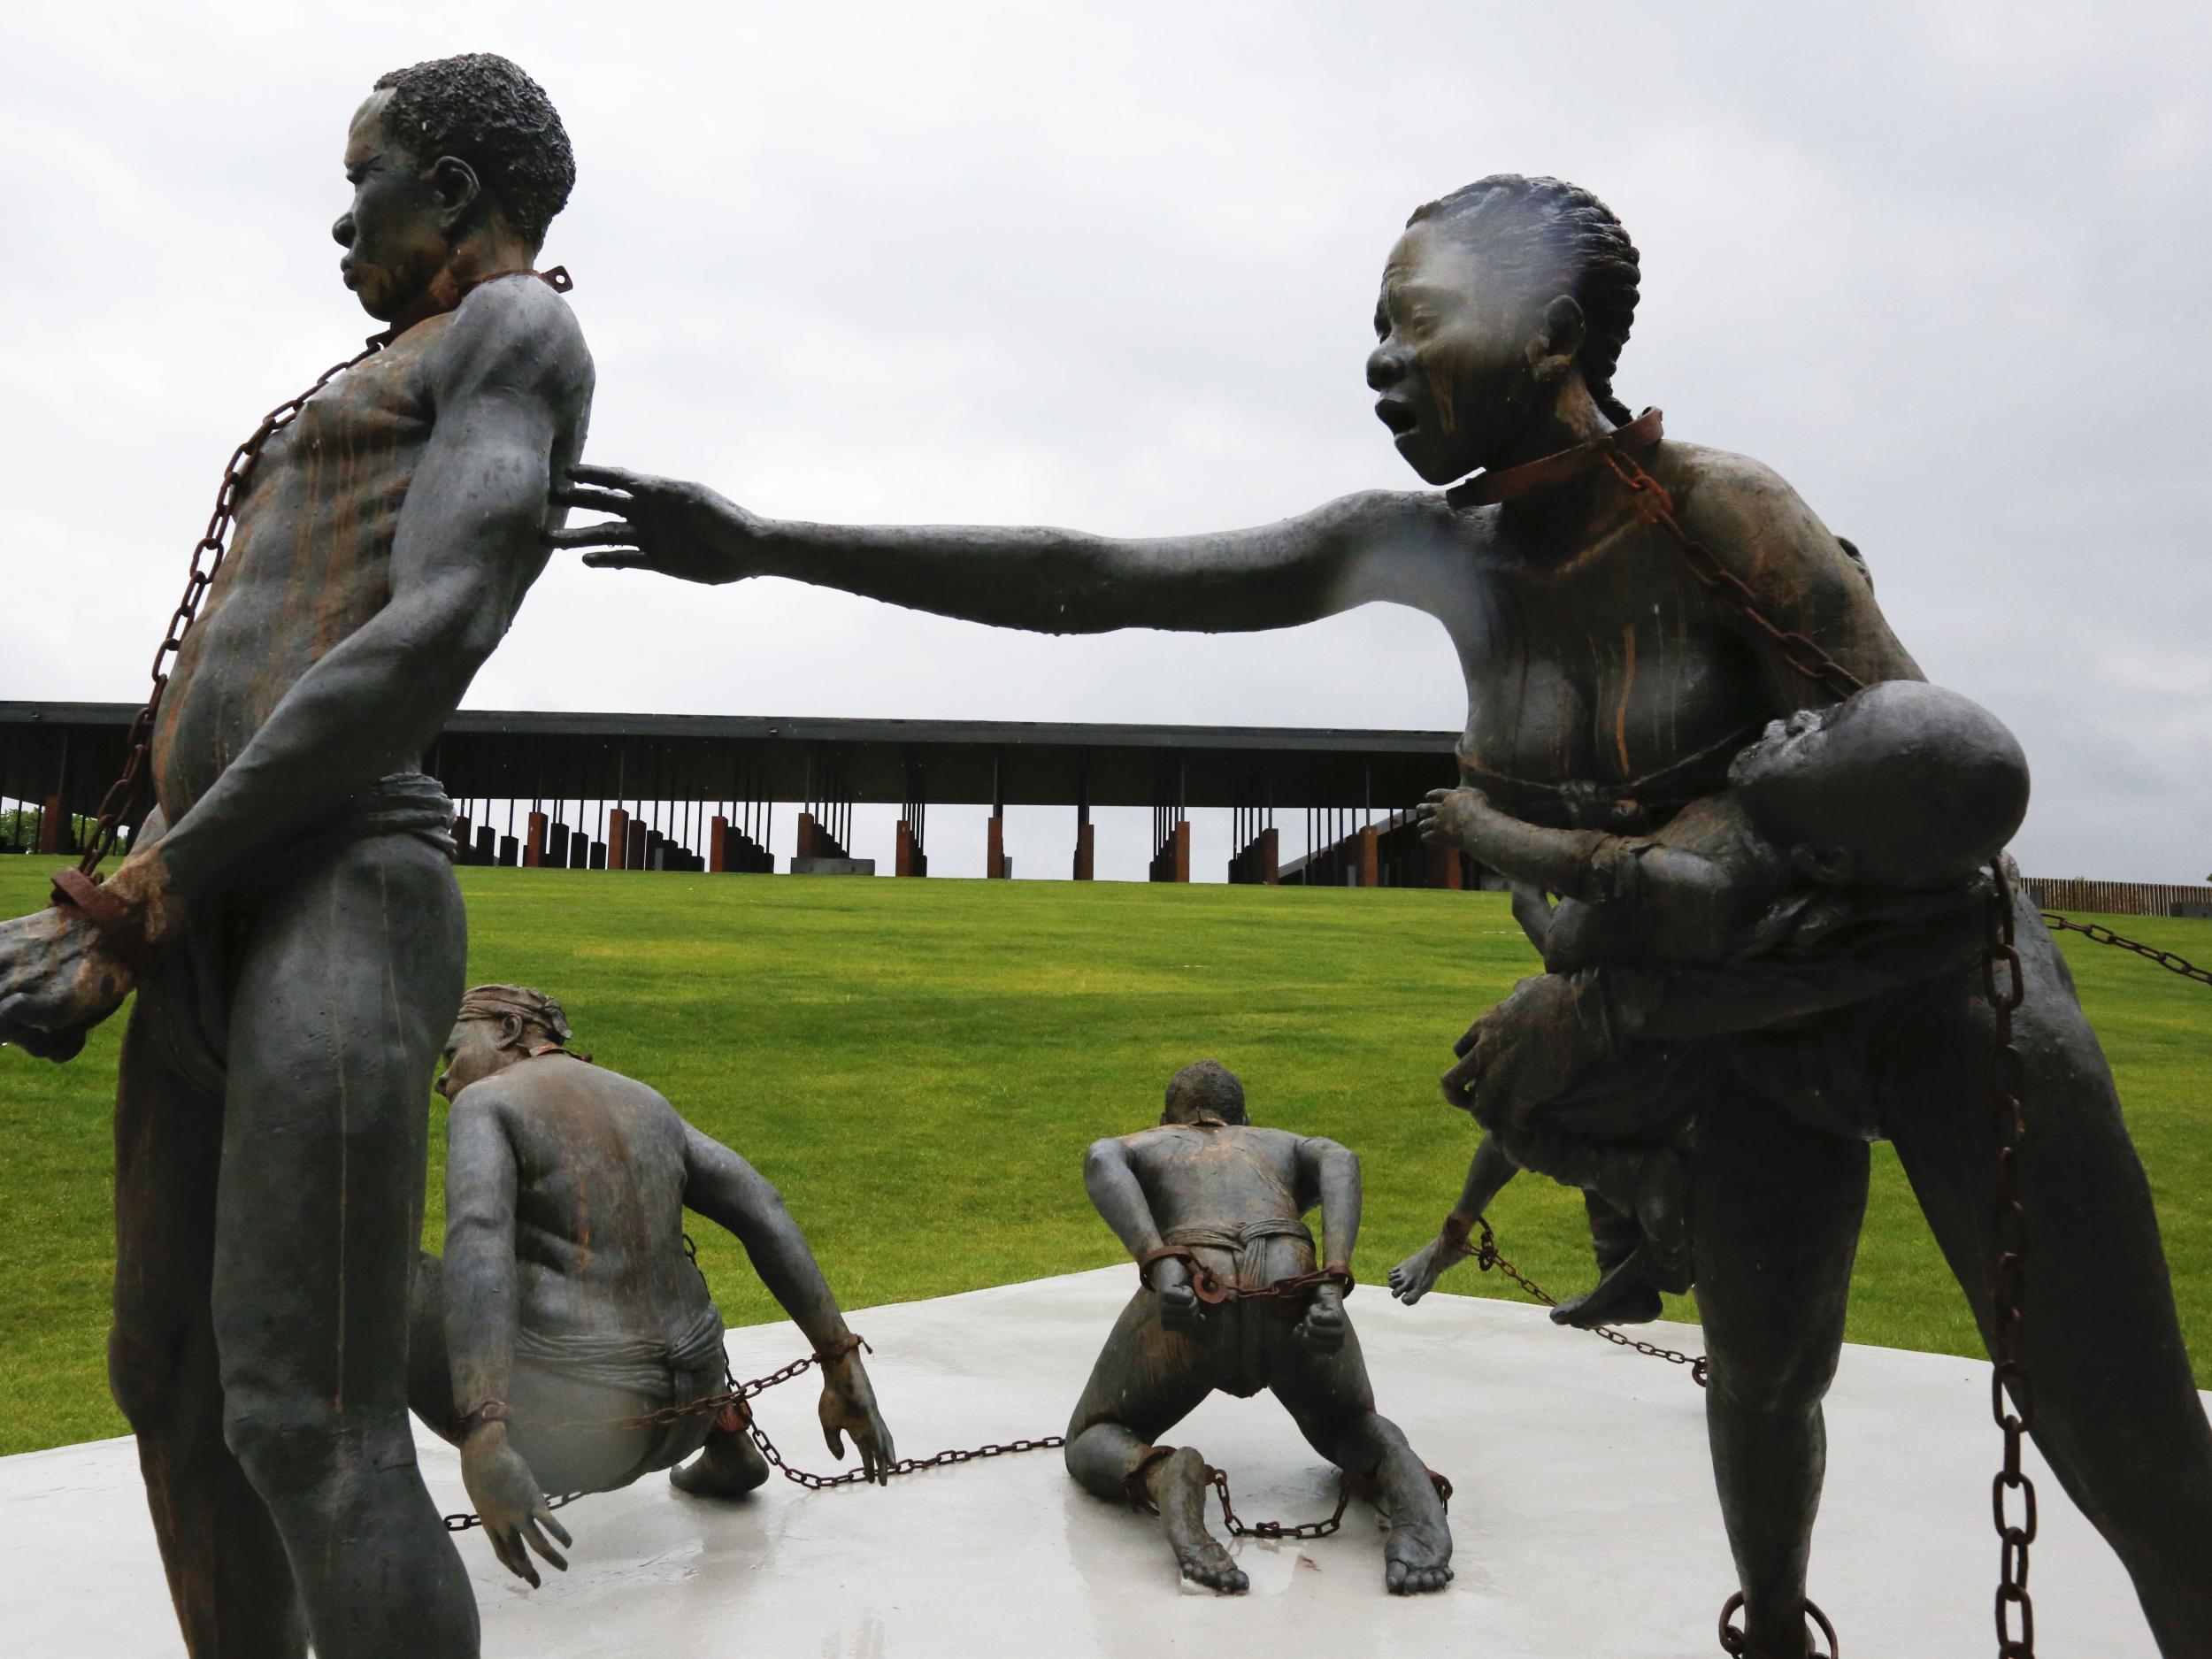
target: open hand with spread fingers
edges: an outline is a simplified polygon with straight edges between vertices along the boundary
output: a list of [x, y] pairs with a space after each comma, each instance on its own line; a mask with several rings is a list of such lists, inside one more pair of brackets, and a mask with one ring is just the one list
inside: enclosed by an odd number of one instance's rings
[[648, 570], [695, 582], [719, 585], [764, 572], [757, 557], [768, 532], [768, 523], [702, 485], [634, 472], [618, 467], [578, 465], [572, 469], [570, 487], [556, 493], [557, 503], [566, 507], [613, 515], [603, 522], [565, 527], [549, 534], [549, 543], [557, 549], [584, 549], [584, 564], [594, 568]]
[[546, 1539], [549, 1532], [564, 1547], [572, 1546], [572, 1537], [555, 1517], [529, 1464], [509, 1441], [504, 1423], [494, 1421], [477, 1426], [462, 1444], [462, 1464], [465, 1486], [499, 1562], [535, 1589], [541, 1580], [529, 1553], [534, 1551], [558, 1571], [566, 1571], [567, 1561]]

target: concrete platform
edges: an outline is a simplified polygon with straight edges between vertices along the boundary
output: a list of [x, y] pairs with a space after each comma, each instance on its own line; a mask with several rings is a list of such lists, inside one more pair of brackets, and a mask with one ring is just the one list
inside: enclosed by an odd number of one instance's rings
[[[1144, 1659], [1164, 1654], [1465, 1654], [1493, 1659], [1681, 1659], [1714, 1653], [1714, 1617], [1732, 1581], [1706, 1456], [1701, 1398], [1684, 1371], [1554, 1327], [1534, 1309], [1441, 1294], [1409, 1311], [1368, 1286], [1350, 1302], [1382, 1405], [1428, 1462], [1455, 1480], [1456, 1583], [1434, 1598], [1388, 1598], [1373, 1512], [1356, 1503], [1338, 1536], [1312, 1543], [1236, 1546], [1252, 1594], [1227, 1599], [1183, 1587], [1153, 1523], [1087, 1496], [1049, 1451], [927, 1472], [892, 1485], [811, 1494], [780, 1480], [735, 1506], [690, 1501], [656, 1479], [572, 1507], [572, 1568], [533, 1593], [498, 1567], [479, 1533], [460, 1540], [483, 1609], [486, 1655], [549, 1659], [661, 1652], [743, 1652], [810, 1659], [1010, 1655]], [[1987, 1418], [1986, 1368], [1948, 1358], [1857, 1347], [1847, 1352], [1830, 1406], [1832, 1468], [1811, 1586], [1855, 1655], [1955, 1655], [1991, 1651], [1990, 1599], [1997, 1554], [1987, 1499], [1998, 1441]], [[856, 1314], [876, 1350], [871, 1367], [902, 1455], [1059, 1431], [1133, 1274], [1124, 1267]], [[129, 1440], [114, 1440], [0, 1460], [0, 1627], [8, 1654], [133, 1659], [179, 1651]], [[2124, 1573], [2038, 1461], [2044, 1504], [2032, 1575], [2041, 1652], [2122, 1659], [2154, 1654]], [[1173, 1436], [1230, 1471], [1242, 1513], [1294, 1519], [1326, 1515], [1335, 1483], [1272, 1401], [1212, 1400]], [[802, 1467], [829, 1468], [803, 1379], [765, 1397], [761, 1421]], [[737, 1331], [729, 1343], [739, 1376], [762, 1375], [804, 1349], [789, 1325]], [[455, 1454], [430, 1441], [422, 1460], [442, 1508], [465, 1507]], [[1695, 1352], [1695, 1330], [1661, 1326], [1657, 1340]]]

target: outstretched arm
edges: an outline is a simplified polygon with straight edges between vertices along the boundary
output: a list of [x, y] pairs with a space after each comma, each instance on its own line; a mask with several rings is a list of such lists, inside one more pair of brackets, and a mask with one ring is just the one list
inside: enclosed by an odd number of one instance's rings
[[1247, 631], [1294, 626], [1380, 599], [1438, 611], [1453, 603], [1456, 532], [1440, 495], [1376, 491], [1341, 498], [1300, 517], [1252, 528], [1159, 539], [1119, 539], [1048, 527], [844, 526], [761, 518], [701, 486], [597, 466], [578, 466], [565, 503], [615, 514], [614, 521], [570, 528], [553, 536], [555, 546], [588, 549], [586, 563], [598, 568], [649, 570], [716, 584], [758, 575], [777, 575], [973, 621], [1053, 634], [1092, 633], [1135, 626], [1186, 631]]
[[536, 282], [503, 281], [478, 289], [459, 310], [427, 369], [436, 417], [399, 516], [391, 557], [391, 595], [382, 610], [301, 675], [243, 749], [156, 849], [126, 861], [109, 885], [118, 896], [146, 906], [157, 937], [171, 901], [189, 905], [291, 836], [338, 813], [347, 797], [388, 774], [415, 766], [509, 626], [547, 556], [548, 503], [556, 446], [580, 426], [592, 388], [591, 361], [566, 304]]
[[814, 1347], [824, 1381], [818, 1413], [831, 1454], [843, 1457], [842, 1434], [850, 1434], [869, 1479], [886, 1483], [895, 1455], [891, 1434], [882, 1418], [858, 1348], [824, 1275], [779, 1192], [741, 1156], [685, 1123], [685, 1204], [737, 1236], [764, 1284]]
[[464, 1482], [499, 1561], [534, 1586], [540, 1582], [529, 1549], [563, 1571], [566, 1562], [546, 1540], [545, 1532], [568, 1545], [569, 1534], [553, 1517], [534, 1471], [510, 1442], [505, 1413], [519, 1308], [518, 1275], [514, 1249], [518, 1173], [513, 1148], [499, 1110], [496, 1091], [480, 1085], [461, 1093], [449, 1117], [446, 1185], [447, 1222], [443, 1270], [444, 1322], [454, 1404], [459, 1414]]

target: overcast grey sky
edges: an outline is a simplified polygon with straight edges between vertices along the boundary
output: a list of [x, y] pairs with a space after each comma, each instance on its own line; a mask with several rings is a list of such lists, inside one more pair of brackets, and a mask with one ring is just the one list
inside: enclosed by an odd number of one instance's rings
[[[457, 50], [504, 51], [547, 86], [573, 135], [580, 180], [545, 255], [569, 266], [600, 373], [592, 457], [706, 480], [761, 511], [815, 518], [1036, 520], [1148, 534], [1278, 518], [1354, 488], [1416, 486], [1371, 414], [1361, 375], [1381, 259], [1411, 207], [1488, 171], [1554, 172], [1594, 188], [1642, 249], [1645, 297], [1616, 383], [1631, 405], [1663, 404], [1671, 434], [1763, 458], [1868, 554], [1891, 622], [1932, 676], [1985, 701], [2016, 726], [2035, 765], [2036, 801], [2016, 850], [2032, 872], [2194, 881], [2212, 869], [2212, 494], [2197, 427], [2212, 365], [2201, 288], [2212, 264], [2212, 26], [2202, 5], [1918, 0], [1899, 6], [1108, 4], [194, 4], [9, 7], [0, 277], [0, 440], [14, 530], [0, 616], [0, 697], [134, 698], [223, 460], [257, 417], [369, 332], [335, 273], [345, 120], [378, 73]], [[780, 582], [706, 590], [558, 564], [470, 697], [480, 707], [1457, 727], [1464, 710], [1458, 668], [1436, 624], [1381, 606], [1280, 634], [1046, 639], [955, 623]], [[1011, 826], [1022, 872], [1064, 870], [1068, 830], [1041, 816]], [[932, 818], [935, 863], [980, 871], [980, 835]]]

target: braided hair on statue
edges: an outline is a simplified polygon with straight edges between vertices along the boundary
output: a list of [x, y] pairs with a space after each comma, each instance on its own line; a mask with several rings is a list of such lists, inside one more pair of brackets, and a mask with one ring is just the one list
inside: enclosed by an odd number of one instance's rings
[[1544, 300], [1562, 292], [1577, 300], [1589, 331], [1578, 361], [1600, 410], [1617, 425], [1631, 420], [1630, 411], [1612, 392], [1612, 377], [1629, 334], [1639, 297], [1640, 265], [1638, 251], [1614, 212], [1592, 192], [1556, 178], [1504, 173], [1487, 176], [1417, 209], [1407, 224], [1430, 221], [1479, 250], [1486, 264], [1508, 281]]

